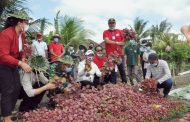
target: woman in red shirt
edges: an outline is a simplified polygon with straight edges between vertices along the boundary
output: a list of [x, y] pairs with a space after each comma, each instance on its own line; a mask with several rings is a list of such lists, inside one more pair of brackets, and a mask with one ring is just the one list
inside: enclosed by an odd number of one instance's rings
[[23, 61], [25, 61], [23, 47], [25, 43], [25, 36], [24, 31], [27, 29], [28, 25], [27, 25], [29, 18], [27, 14], [25, 12], [21, 11], [16, 11], [15, 13], [8, 15], [11, 17], [8, 17], [5, 23], [5, 28], [4, 30], [0, 32], [0, 79], [1, 103], [1, 114], [3, 117], [3, 121], [6, 122], [12, 122], [11, 117], [12, 112], [15, 106], [17, 99], [19, 95], [21, 86], [20, 82], [20, 78], [18, 70], [18, 67], [21, 67], [25, 72], [29, 72], [32, 70], [30, 66]]

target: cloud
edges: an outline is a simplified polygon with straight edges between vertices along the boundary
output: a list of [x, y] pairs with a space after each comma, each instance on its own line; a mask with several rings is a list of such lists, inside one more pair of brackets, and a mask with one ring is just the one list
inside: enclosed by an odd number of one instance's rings
[[167, 20], [172, 23], [173, 27], [173, 32], [179, 33], [179, 30], [180, 26], [184, 24], [189, 22], [190, 18], [190, 8], [188, 0], [174, 0], [170, 1], [162, 0], [97, 0], [93, 1], [89, 0], [60, 0], [54, 10], [56, 12], [61, 9], [62, 14], [67, 14], [67, 15], [79, 17], [85, 21], [84, 26], [85, 24], [85, 28], [93, 30], [96, 34], [95, 36], [91, 37], [91, 38], [97, 42], [99, 42], [103, 41], [102, 38], [102, 34], [104, 30], [108, 28], [107, 26], [107, 22], [108, 18], [112, 17], [116, 18], [117, 22], [117, 27], [121, 29], [124, 28], [129, 25], [133, 25], [133, 22], [136, 17], [139, 16], [145, 20], [149, 20], [149, 27], [153, 24], [159, 24], [159, 22], [165, 19], [169, 19]]

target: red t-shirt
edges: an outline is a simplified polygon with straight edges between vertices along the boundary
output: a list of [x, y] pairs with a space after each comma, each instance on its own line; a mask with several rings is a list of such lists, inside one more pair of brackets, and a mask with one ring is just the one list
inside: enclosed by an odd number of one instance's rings
[[[19, 65], [18, 64], [19, 60], [26, 57], [25, 56], [23, 50], [20, 52], [19, 51], [19, 45], [18, 36], [15, 30], [15, 27], [10, 27], [0, 32], [0, 64], [6, 65], [11, 67], [14, 68]], [[26, 45], [25, 36], [24, 32], [20, 33], [23, 35], [21, 35], [22, 41], [22, 49], [24, 46], [25, 43]]]
[[103, 67], [104, 61], [105, 63], [106, 57], [105, 56], [99, 57], [95, 54], [94, 57], [94, 62], [98, 67], [99, 69]]
[[[121, 30], [117, 29], [113, 30], [115, 31], [109, 30], [105, 30], [103, 33], [103, 39], [107, 38], [112, 41], [118, 42], [122, 42], [124, 41], [123, 38], [124, 40], [123, 32]], [[114, 44], [109, 44], [105, 43], [106, 52], [107, 56], [112, 52], [112, 54], [115, 50], [120, 56], [123, 55], [123, 50], [120, 45]]]
[[[52, 42], [51, 44], [50, 42], [49, 49], [49, 50], [53, 50], [54, 53], [59, 56], [63, 53], [64, 49], [64, 46], [60, 43], [56, 43]], [[49, 58], [51, 58], [51, 62], [53, 62], [57, 61], [57, 57], [53, 56], [55, 55], [50, 55], [52, 56]]]

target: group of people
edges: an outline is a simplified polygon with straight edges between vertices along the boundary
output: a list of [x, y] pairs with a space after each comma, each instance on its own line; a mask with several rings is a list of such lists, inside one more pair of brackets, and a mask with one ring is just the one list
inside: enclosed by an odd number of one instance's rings
[[[56, 34], [52, 37], [52, 41], [48, 46], [43, 40], [43, 35], [37, 32], [36, 39], [33, 40], [31, 45], [32, 55], [39, 55], [49, 60], [50, 64], [60, 63], [60, 58], [68, 56], [77, 62], [76, 71], [73, 61], [63, 61], [64, 66], [62, 71], [71, 72], [73, 78], [76, 73], [76, 81], [81, 83], [81, 88], [88, 85], [97, 87], [98, 86], [109, 82], [115, 84], [117, 81], [118, 71], [121, 78], [121, 82], [128, 83], [127, 79], [126, 68], [131, 85], [134, 85], [133, 80], [134, 76], [138, 82], [142, 82], [144, 76], [144, 79], [155, 79], [157, 82], [157, 89], [164, 88], [163, 94], [166, 98], [172, 86], [172, 77], [167, 62], [159, 59], [155, 51], [151, 49], [151, 43], [145, 39], [141, 39], [140, 46], [135, 39], [125, 40], [122, 30], [116, 29], [116, 22], [114, 18], [110, 18], [108, 21], [108, 29], [103, 32], [103, 39], [105, 42], [105, 48], [100, 45], [95, 46], [92, 42], [87, 49], [83, 44], [79, 46], [79, 52], [74, 52], [74, 45], [69, 45], [68, 50], [60, 43], [61, 37]], [[34, 110], [41, 100], [46, 90], [56, 89], [56, 85], [49, 81], [48, 77], [42, 72], [32, 69], [28, 62], [27, 58], [23, 49], [26, 43], [25, 32], [27, 30], [29, 18], [27, 14], [21, 11], [18, 11], [8, 17], [5, 24], [5, 28], [0, 34], [0, 78], [1, 106], [1, 115], [3, 118], [4, 122], [12, 122], [11, 115], [16, 103], [17, 98], [21, 97], [23, 99], [19, 108], [20, 111]], [[121, 61], [114, 66], [108, 74], [103, 74], [102, 68], [104, 67], [104, 63], [111, 54], [116, 52]], [[140, 66], [142, 66], [143, 76], [140, 75], [139, 70]]]

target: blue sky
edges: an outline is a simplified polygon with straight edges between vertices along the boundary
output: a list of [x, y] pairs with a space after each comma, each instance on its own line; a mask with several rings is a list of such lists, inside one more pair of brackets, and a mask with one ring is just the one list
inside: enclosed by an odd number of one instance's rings
[[[139, 16], [141, 18], [149, 21], [147, 28], [154, 24], [159, 24], [161, 20], [167, 19], [173, 26], [171, 32], [180, 33], [180, 27], [185, 24], [189, 24], [190, 18], [190, 0], [172, 0], [168, 1], [164, 0], [92, 0], [37, 0], [30, 0], [26, 5], [33, 11], [29, 14], [35, 19], [42, 18], [44, 17], [48, 19], [53, 23], [53, 19], [55, 16], [58, 10], [62, 10], [61, 11], [60, 15], [64, 15], [66, 14], [70, 16], [75, 16], [83, 20], [84, 20], [84, 24], [85, 28], [93, 31], [96, 35], [89, 37], [97, 42], [103, 41], [102, 36], [103, 31], [108, 28], [107, 24], [107, 20], [112, 17], [116, 19], [117, 23], [117, 28], [122, 29], [128, 26], [133, 24], [134, 19]], [[50, 27], [46, 32], [53, 30], [53, 27]]]

